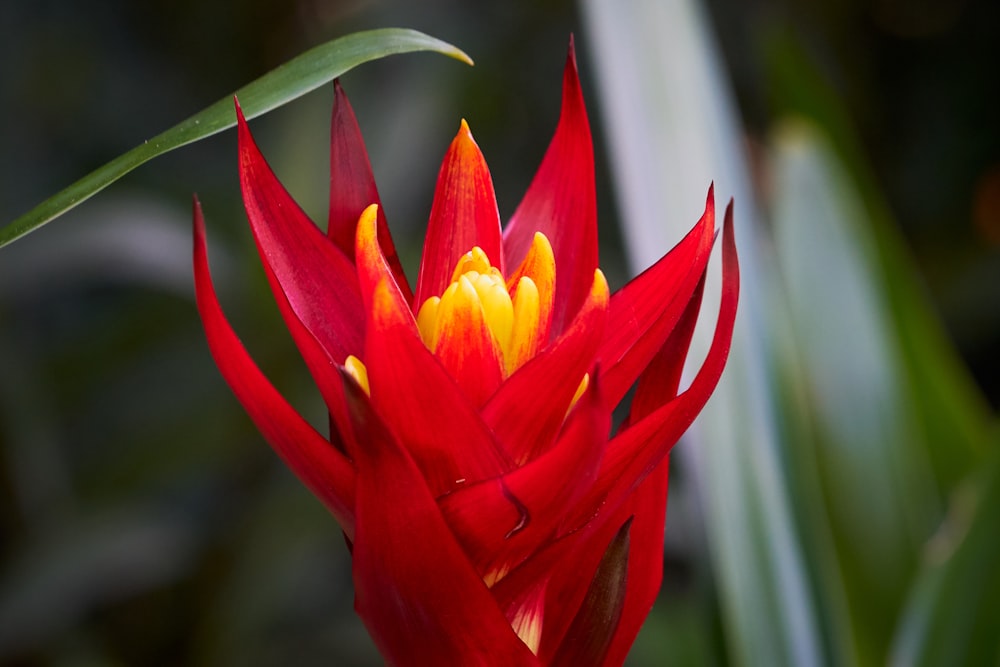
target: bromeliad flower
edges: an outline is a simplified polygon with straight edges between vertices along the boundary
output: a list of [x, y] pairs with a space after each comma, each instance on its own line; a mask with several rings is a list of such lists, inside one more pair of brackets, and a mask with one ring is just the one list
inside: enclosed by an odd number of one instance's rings
[[[669, 450], [695, 418], [718, 382], [728, 353], [737, 303], [738, 273], [730, 203], [722, 232], [722, 300], [711, 350], [687, 390], [678, 391], [716, 230], [712, 190], [702, 219], [674, 249], [613, 296], [599, 268], [591, 136], [571, 47], [564, 74], [562, 112], [554, 138], [525, 197], [503, 232], [488, 167], [464, 120], [441, 166], [415, 291], [411, 291], [393, 247], [354, 114], [338, 84], [333, 115], [329, 228], [324, 235], [296, 205], [267, 165], [239, 113], [240, 176], [247, 214], [274, 296], [330, 412], [330, 436], [324, 438], [293, 409], [257, 368], [223, 316], [209, 274], [201, 211], [196, 202], [194, 266], [198, 304], [212, 354], [237, 397], [275, 450], [332, 512], [351, 545], [357, 610], [387, 661], [401, 665], [620, 665], [651, 606], [660, 586]], [[625, 423], [611, 436], [611, 411], [637, 385]]]

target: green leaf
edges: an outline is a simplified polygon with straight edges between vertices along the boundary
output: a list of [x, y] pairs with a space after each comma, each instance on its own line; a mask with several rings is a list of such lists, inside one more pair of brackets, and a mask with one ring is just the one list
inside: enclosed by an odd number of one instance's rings
[[[447, 43], [414, 30], [389, 28], [355, 33], [327, 42], [300, 55], [236, 91], [235, 95], [248, 119], [261, 115], [311, 91], [363, 63], [391, 55], [420, 51], [434, 51], [471, 64], [471, 59], [462, 51]], [[236, 120], [232, 96], [227, 96], [198, 113], [95, 170], [15, 220], [0, 230], [0, 248], [35, 230], [89, 198], [124, 175], [153, 158], [235, 126]]]
[[809, 120], [781, 125], [771, 145], [775, 200], [773, 226], [777, 263], [782, 271], [790, 333], [774, 350], [785, 373], [783, 413], [800, 445], [788, 450], [797, 497], [804, 498], [821, 488], [820, 511], [800, 512], [800, 523], [819, 539], [816, 527], [829, 526], [830, 538], [808, 544], [812, 562], [834, 560], [843, 582], [839, 594], [845, 595], [858, 664], [885, 664], [903, 606], [919, 568], [921, 551], [941, 520], [950, 496], [964, 479], [983, 465], [989, 449], [989, 411], [919, 287], [915, 268], [868, 165], [843, 103], [793, 36], [776, 32], [766, 45], [775, 106]]

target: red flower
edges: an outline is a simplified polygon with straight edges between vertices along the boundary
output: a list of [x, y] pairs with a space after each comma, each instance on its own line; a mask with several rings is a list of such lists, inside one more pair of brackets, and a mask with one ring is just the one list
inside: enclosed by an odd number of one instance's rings
[[[411, 291], [395, 254], [354, 114], [338, 85], [333, 117], [329, 232], [325, 236], [303, 213], [271, 172], [239, 113], [240, 176], [248, 218], [279, 308], [331, 412], [329, 439], [317, 432], [284, 400], [252, 361], [221, 312], [208, 271], [202, 213], [196, 202], [194, 265], [198, 305], [213, 356], [233, 391], [270, 444], [335, 516], [352, 547], [356, 608], [387, 660], [392, 664], [461, 665], [621, 664], [660, 587], [669, 451], [700, 410], [717, 384], [728, 353], [739, 290], [731, 204], [724, 219], [722, 301], [711, 350], [688, 390], [677, 390], [699, 306], [716, 227], [712, 191], [701, 220], [671, 252], [611, 297], [598, 263], [593, 152], [572, 46], [564, 73], [562, 111], [556, 134], [526, 196], [503, 232], [488, 168], [464, 120], [445, 157], [438, 179], [415, 295]], [[611, 437], [611, 411], [637, 381], [627, 422]]]

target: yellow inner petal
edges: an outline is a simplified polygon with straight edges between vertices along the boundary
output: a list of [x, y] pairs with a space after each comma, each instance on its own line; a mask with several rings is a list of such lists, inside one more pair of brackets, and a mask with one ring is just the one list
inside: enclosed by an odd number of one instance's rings
[[353, 355], [349, 355], [344, 362], [344, 368], [352, 377], [364, 391], [370, 397], [370, 388], [367, 370], [366, 366], [358, 358]]
[[536, 348], [539, 336], [540, 314], [540, 299], [537, 286], [530, 277], [524, 276], [519, 280], [513, 300], [513, 320], [515, 325], [512, 330], [511, 342], [508, 348], [510, 356], [504, 357], [508, 374], [531, 358], [537, 352]]
[[538, 654], [543, 629], [545, 593], [546, 585], [539, 587], [524, 600], [520, 604], [508, 617], [512, 628], [528, 648], [536, 655]]
[[555, 263], [550, 244], [543, 234], [537, 233], [524, 261], [510, 278], [506, 280], [497, 267], [492, 266], [486, 253], [477, 245], [459, 259], [452, 274], [452, 282], [440, 297], [431, 297], [422, 304], [417, 315], [418, 331], [428, 348], [438, 354], [440, 345], [453, 343], [450, 336], [442, 341], [442, 331], [461, 329], [458, 325], [473, 320], [485, 322], [498, 358], [502, 360], [503, 376], [507, 377], [536, 354], [546, 341], [555, 283]]
[[573, 397], [567, 410], [567, 415], [583, 395], [589, 385], [590, 378], [589, 373], [585, 373]]
[[427, 299], [421, 307], [418, 313], [417, 320], [418, 330], [423, 341], [429, 349], [434, 350], [437, 345], [439, 335], [438, 320], [438, 313], [441, 301], [440, 297], [434, 297]]
[[476, 246], [459, 259], [453, 272], [451, 281], [456, 282], [460, 276], [468, 272], [485, 273], [489, 273], [492, 268], [489, 259], [486, 254], [480, 247]]
[[[536, 334], [534, 338], [538, 348], [546, 341], [550, 323], [555, 290], [555, 262], [553, 250], [546, 236], [540, 232], [536, 232], [531, 245], [522, 263], [508, 279], [507, 285], [515, 301], [524, 277], [530, 279], [538, 295]], [[537, 349], [529, 353], [527, 358], [533, 356]]]

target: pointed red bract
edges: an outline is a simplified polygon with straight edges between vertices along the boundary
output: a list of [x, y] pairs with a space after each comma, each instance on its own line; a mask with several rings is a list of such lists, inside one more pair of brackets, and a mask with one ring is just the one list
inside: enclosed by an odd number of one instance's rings
[[428, 477], [429, 484], [435, 495], [439, 495], [466, 481], [474, 482], [501, 474], [511, 468], [510, 459], [499, 446], [458, 385], [420, 339], [414, 318], [375, 239], [376, 229], [373, 206], [365, 211], [358, 223], [356, 257], [360, 283], [369, 320], [364, 351], [375, 404], [390, 421], [395, 434], [410, 448], [411, 454]]
[[552, 324], [553, 335], [557, 335], [572, 318], [585, 299], [590, 279], [598, 264], [596, 193], [592, 139], [577, 71], [575, 51], [571, 42], [564, 72], [561, 116], [554, 136], [527, 192], [511, 219], [504, 233], [504, 249], [509, 263], [518, 265], [527, 252], [535, 232], [542, 232], [549, 239], [555, 255], [557, 270], [557, 282]]
[[705, 284], [705, 276], [703, 275], [678, 322], [667, 339], [641, 375], [630, 408], [627, 426], [640, 421], [658, 408], [677, 396], [686, 359], [688, 354], [700, 311]]
[[257, 427], [285, 462], [317, 497], [323, 501], [337, 519], [345, 533], [352, 536], [354, 528], [353, 498], [354, 494], [354, 471], [350, 462], [317, 432], [292, 408], [259, 370], [229, 325], [218, 303], [209, 272], [203, 219], [200, 205], [194, 201], [194, 269], [197, 304], [211, 352], [223, 376]]
[[462, 121], [461, 128], [448, 149], [439, 174], [425, 241], [425, 249], [420, 268], [414, 305], [418, 308], [425, 300], [433, 296], [440, 296], [451, 281], [452, 273], [459, 259], [476, 245], [485, 252], [492, 265], [503, 271], [504, 263], [501, 247], [501, 232], [499, 215], [491, 176], [485, 160], [466, 123]]
[[371, 205], [365, 209], [356, 221], [355, 246], [352, 250], [355, 258], [359, 288], [365, 313], [370, 313], [374, 305], [374, 292], [377, 285], [384, 282], [387, 289], [386, 295], [390, 300], [383, 305], [391, 307], [400, 321], [408, 325], [413, 334], [417, 335], [416, 322], [412, 316], [405, 291], [398, 281], [388, 259], [384, 254], [380, 236], [378, 212], [380, 208], [376, 205]]
[[355, 510], [357, 522], [352, 556], [357, 610], [385, 657], [394, 665], [538, 665], [536, 658], [514, 632], [478, 574], [474, 571], [445, 523], [419, 469], [406, 451], [383, 425], [358, 387], [345, 377], [345, 391], [355, 427], [346, 439], [358, 470]]
[[[605, 664], [618, 665], [623, 662], [643, 623], [653, 606], [661, 585], [663, 570], [663, 548], [669, 473], [669, 458], [664, 458], [638, 486], [628, 499], [621, 513], [633, 517], [630, 539], [630, 548], [627, 574], [629, 585], [624, 599], [620, 618], [605, 659]], [[693, 335], [700, 307], [704, 284], [702, 280], [673, 332], [642, 375], [631, 404], [629, 421], [638, 421], [677, 395], [684, 363]]]
[[378, 236], [381, 247], [396, 280], [408, 301], [412, 300], [412, 294], [391, 238], [367, 152], [355, 115], [338, 79], [334, 81], [334, 102], [331, 123], [330, 188], [329, 218], [327, 235], [349, 258], [354, 253], [356, 224], [361, 214], [371, 204], [378, 205]]
[[587, 522], [599, 505], [617, 507], [665, 456], [699, 413], [718, 383], [727, 360], [733, 333], [739, 289], [739, 278], [732, 217], [731, 201], [725, 215], [723, 238], [723, 266], [722, 295], [715, 332], [706, 360], [688, 388], [676, 398], [653, 411], [612, 439], [606, 452], [598, 477], [586, 502], [580, 503], [575, 519], [582, 524]]
[[617, 325], [609, 328], [598, 355], [605, 370], [604, 380], [609, 399], [614, 403], [620, 401], [666, 340], [687, 306], [707, 266], [714, 234], [714, 187], [709, 189], [705, 212], [698, 224], [676, 246], [653, 265], [629, 283], [612, 297], [609, 318]]
[[301, 322], [313, 335], [335, 362], [341, 362], [361, 345], [363, 331], [356, 325], [364, 319], [353, 263], [309, 219], [280, 183], [265, 161], [253, 139], [242, 113], [237, 105], [240, 164], [240, 177], [246, 211], [262, 260], [273, 273], [282, 293]]

